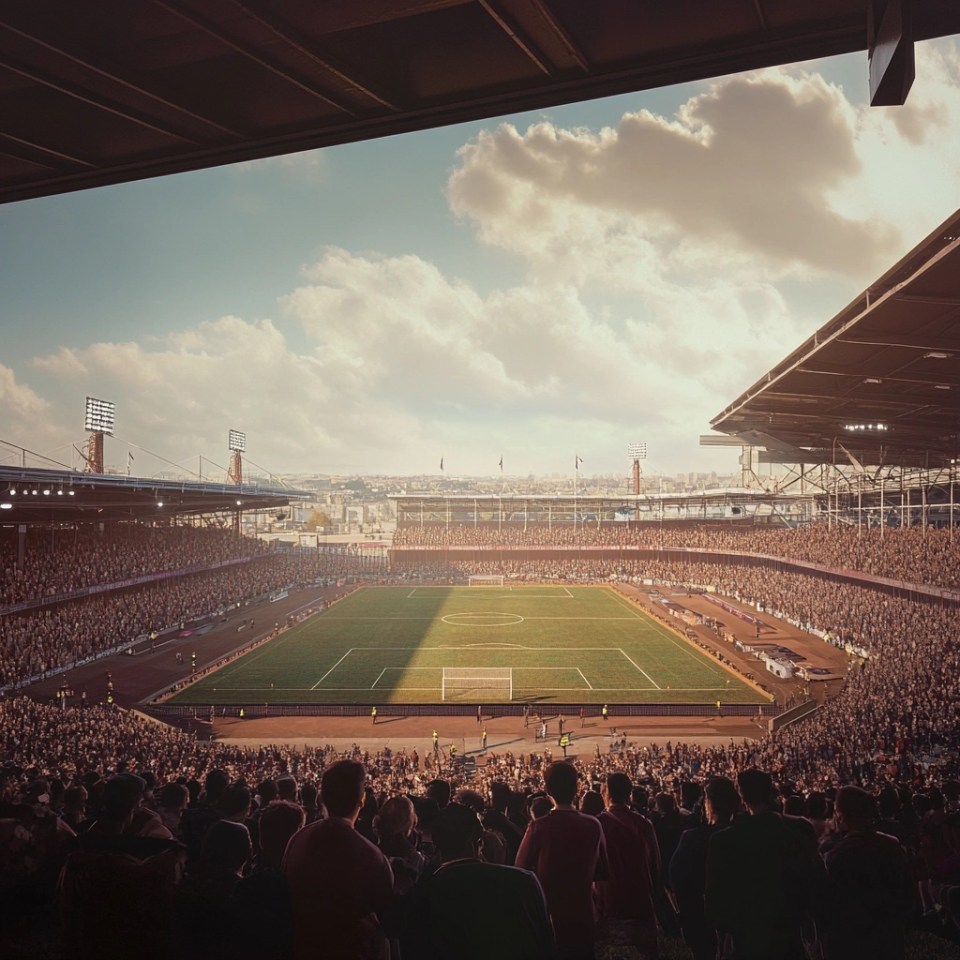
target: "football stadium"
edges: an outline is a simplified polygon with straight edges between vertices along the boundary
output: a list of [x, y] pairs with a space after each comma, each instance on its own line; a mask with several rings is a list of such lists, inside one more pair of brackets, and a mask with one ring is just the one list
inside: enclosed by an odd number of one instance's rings
[[[589, 483], [578, 452], [554, 491], [525, 478], [459, 477], [413, 478], [379, 495], [378, 524], [322, 536], [318, 490], [265, 472], [251, 481], [245, 433], [230, 428], [223, 479], [164, 470], [148, 477], [108, 466], [115, 405], [87, 395], [81, 470], [5, 441], [0, 477], [0, 886], [5, 897], [0, 954], [13, 960], [236, 958], [402, 960], [508, 958], [544, 960], [946, 960], [960, 941], [960, 250], [959, 210], [889, 268], [738, 396], [721, 395], [701, 442], [739, 457], [738, 478], [728, 485], [644, 483], [645, 444], [629, 443], [626, 486]], [[936, 0], [839, 0], [798, 5], [756, 0], [721, 12], [703, 0], [676, 9], [624, 4], [430, 2], [305, 5], [155, 1], [135, 9], [25, 10], [0, 14], [0, 202], [9, 203], [215, 167], [845, 53], [869, 60], [870, 104], [900, 109], [914, 82], [914, 43], [960, 34], [960, 9]], [[41, 419], [46, 406], [10, 379], [3, 395]]]

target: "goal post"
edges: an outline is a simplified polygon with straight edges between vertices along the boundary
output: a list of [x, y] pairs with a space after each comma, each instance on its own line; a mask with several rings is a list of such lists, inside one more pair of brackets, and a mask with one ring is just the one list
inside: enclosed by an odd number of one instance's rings
[[502, 575], [486, 574], [478, 574], [476, 575], [470, 575], [468, 579], [468, 586], [473, 587], [488, 587], [493, 586], [504, 587], [504, 578]]
[[503, 699], [510, 701], [513, 697], [513, 667], [444, 667], [442, 671], [442, 687], [441, 696], [443, 701], [456, 700], [480, 700]]

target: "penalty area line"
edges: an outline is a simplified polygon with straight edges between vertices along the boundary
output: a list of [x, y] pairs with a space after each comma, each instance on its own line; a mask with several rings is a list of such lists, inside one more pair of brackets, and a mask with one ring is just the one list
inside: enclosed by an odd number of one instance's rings
[[644, 675], [657, 691], [662, 689], [653, 679], [648, 673], [641, 668], [639, 666], [622, 648], [618, 648], [621, 653], [642, 675]]
[[352, 652], [354, 648], [350, 648], [315, 684], [309, 689], [315, 690], [346, 658]]

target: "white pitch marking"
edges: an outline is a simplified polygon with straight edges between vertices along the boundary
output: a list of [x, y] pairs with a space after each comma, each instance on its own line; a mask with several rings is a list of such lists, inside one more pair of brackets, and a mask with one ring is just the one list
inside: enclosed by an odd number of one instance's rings
[[593, 689], [592, 685], [589, 682], [585, 676], [580, 668], [577, 668], [577, 671], [583, 679], [589, 689]]
[[310, 689], [315, 690], [340, 664], [352, 653], [355, 648], [350, 648]]
[[384, 668], [375, 680], [369, 689], [373, 689], [385, 673], [387, 668]]
[[653, 679], [648, 673], [641, 668], [639, 666], [622, 648], [618, 648], [623, 656], [642, 674], [648, 679], [655, 689], [660, 690], [662, 689]]

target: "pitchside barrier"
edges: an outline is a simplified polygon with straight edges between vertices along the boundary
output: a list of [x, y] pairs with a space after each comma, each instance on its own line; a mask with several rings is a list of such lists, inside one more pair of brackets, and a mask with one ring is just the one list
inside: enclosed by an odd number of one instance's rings
[[[320, 716], [325, 717], [370, 717], [372, 704], [265, 704], [237, 703], [209, 705], [144, 705], [141, 709], [160, 719], [209, 719], [212, 709], [216, 717], [237, 717], [242, 707], [245, 718]], [[509, 716], [523, 717], [525, 707], [533, 724], [539, 710], [546, 720], [562, 715], [575, 731], [582, 705], [587, 718], [601, 717], [601, 705], [505, 703], [489, 704], [480, 703], [483, 715], [487, 719]], [[612, 728], [618, 719], [626, 717], [717, 717], [717, 707], [711, 704], [610, 704], [607, 713]], [[478, 703], [448, 703], [430, 704], [376, 703], [378, 719], [389, 716], [419, 717], [475, 716]], [[722, 704], [722, 716], [727, 717], [751, 717], [768, 721], [785, 712], [784, 706], [769, 704]]]

